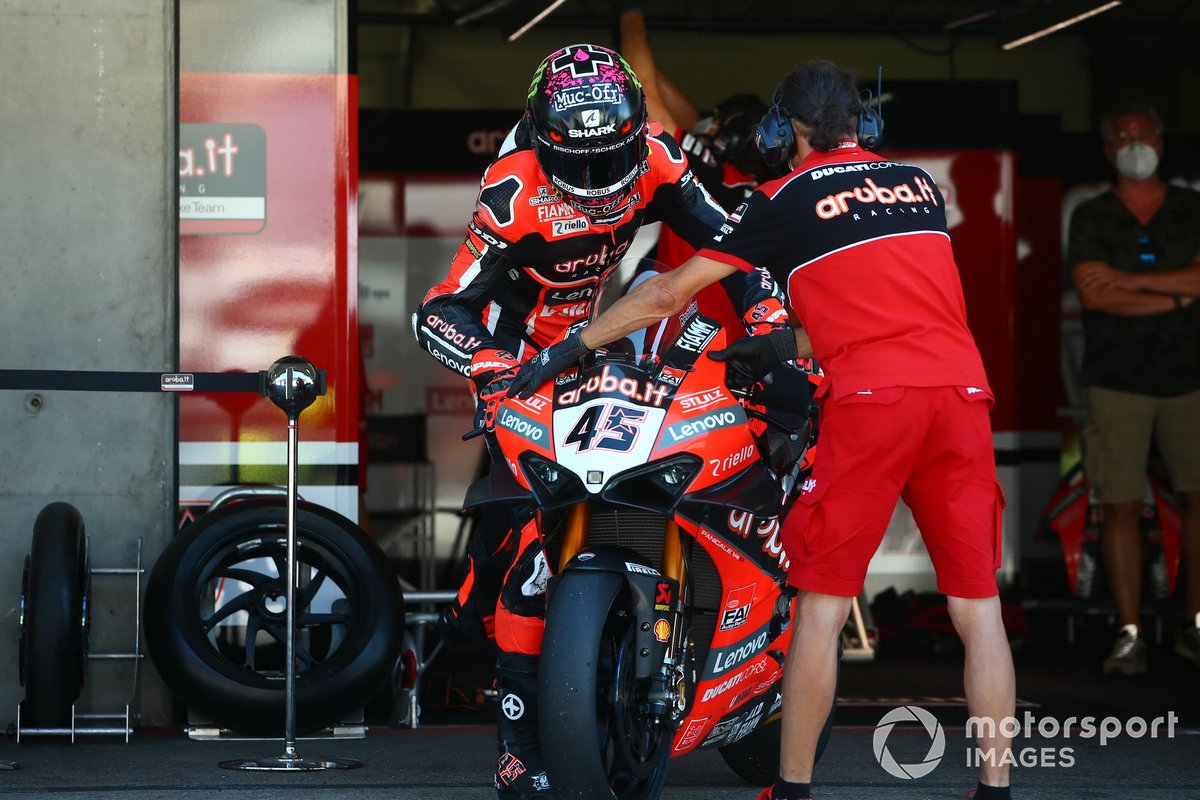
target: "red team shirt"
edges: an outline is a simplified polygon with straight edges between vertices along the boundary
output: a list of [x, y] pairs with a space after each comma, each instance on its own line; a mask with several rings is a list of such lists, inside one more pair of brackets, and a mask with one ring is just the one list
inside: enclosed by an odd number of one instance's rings
[[919, 167], [884, 160], [850, 143], [831, 152], [814, 152], [786, 177], [764, 184], [699, 254], [743, 269], [766, 268], [786, 288], [790, 306], [809, 335], [816, 358], [826, 372], [817, 396], [823, 396], [821, 454], [782, 527], [783, 544], [791, 559], [789, 582], [802, 590], [851, 597], [861, 593], [868, 566], [882, 539], [899, 497], [911, 508], [936, 570], [939, 590], [958, 597], [986, 597], [996, 594], [995, 571], [999, 564], [1003, 493], [996, 480], [988, 408], [991, 398], [982, 361], [967, 326], [964, 297], [946, 226], [944, 200], [933, 179]]
[[[946, 227], [944, 200], [933, 179], [920, 167], [892, 162], [853, 146], [826, 152], [813, 152], [793, 173], [763, 185], [731, 218], [731, 231], [701, 249], [699, 254], [746, 270], [765, 267], [787, 291], [789, 303], [811, 339], [815, 357], [827, 374], [820, 394], [838, 397], [851, 393], [894, 386], [960, 386], [988, 390], [982, 361], [966, 323], [965, 302]], [[796, 220], [793, 226], [780, 225], [779, 219]]]

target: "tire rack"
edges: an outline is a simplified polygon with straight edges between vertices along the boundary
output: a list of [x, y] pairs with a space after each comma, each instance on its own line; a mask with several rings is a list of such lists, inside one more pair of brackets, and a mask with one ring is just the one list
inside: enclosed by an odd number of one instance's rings
[[[226, 373], [142, 372], [0, 369], [0, 390], [47, 390], [56, 391], [181, 393], [242, 392], [266, 396], [267, 370], [256, 373]], [[132, 710], [139, 683], [139, 668], [142, 657], [141, 638], [142, 541], [138, 538], [135, 568], [105, 568], [88, 571], [94, 575], [135, 575], [136, 587], [134, 653], [88, 653], [88, 660], [131, 660], [133, 664], [133, 694], [123, 713], [97, 713], [79, 712], [73, 703], [71, 726], [63, 728], [22, 728], [20, 718], [20, 703], [17, 708], [16, 737], [19, 743], [21, 736], [70, 736], [73, 743], [78, 735], [88, 734], [121, 735], [129, 742], [135, 717]], [[80, 725], [76, 723], [100, 723], [104, 721], [123, 722], [124, 726]]]
[[[23, 736], [69, 736], [73, 744], [80, 735], [123, 735], [127, 744], [133, 732], [133, 722], [139, 717], [133, 710], [137, 698], [140, 678], [140, 665], [143, 658], [141, 634], [142, 614], [141, 594], [144, 569], [142, 561], [142, 540], [139, 536], [136, 543], [135, 565], [128, 568], [116, 567], [88, 568], [88, 576], [132, 576], [134, 581], [135, 602], [132, 652], [87, 652], [85, 665], [93, 661], [128, 661], [132, 662], [130, 694], [123, 711], [103, 712], [80, 712], [78, 699], [72, 706], [70, 727], [56, 728], [21, 727], [21, 704], [17, 703], [16, 739], [19, 744]], [[89, 599], [88, 615], [92, 612]]]
[[[420, 707], [419, 703], [425, 671], [444, 647], [440, 640], [429, 653], [425, 656], [426, 631], [429, 626], [436, 625], [440, 617], [439, 611], [406, 612], [405, 619], [406, 625], [412, 629], [415, 657], [415, 668], [410, 687], [401, 686], [404, 675], [403, 652], [399, 657], [393, 672], [393, 686], [399, 687], [393, 702], [392, 721], [413, 729], [419, 727]], [[422, 605], [431, 609], [435, 604], [442, 607], [454, 601], [457, 593], [453, 591], [411, 591], [404, 594], [405, 605]]]

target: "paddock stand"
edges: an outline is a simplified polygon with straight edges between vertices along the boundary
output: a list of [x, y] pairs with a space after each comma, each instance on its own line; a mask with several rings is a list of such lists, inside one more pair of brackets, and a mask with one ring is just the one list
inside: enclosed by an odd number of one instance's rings
[[298, 421], [300, 414], [325, 392], [324, 377], [309, 361], [297, 356], [287, 356], [276, 361], [265, 374], [265, 394], [287, 415], [288, 435], [287, 474], [287, 564], [288, 576], [286, 596], [285, 711], [284, 752], [280, 755], [249, 759], [234, 759], [220, 762], [219, 767], [232, 770], [296, 772], [356, 768], [362, 766], [362, 761], [344, 758], [304, 758], [297, 752], [295, 726], [295, 683], [296, 677], [295, 654], [295, 593], [297, 581], [296, 548]]

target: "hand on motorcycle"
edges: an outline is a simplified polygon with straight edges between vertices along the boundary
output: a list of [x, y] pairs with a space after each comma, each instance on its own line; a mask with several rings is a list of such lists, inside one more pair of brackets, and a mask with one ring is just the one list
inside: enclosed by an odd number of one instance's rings
[[508, 371], [491, 381], [477, 393], [477, 409], [475, 421], [475, 427], [490, 431], [494, 429], [499, 406], [508, 394], [516, 374], [515, 371]]
[[778, 364], [795, 359], [798, 355], [795, 336], [791, 327], [779, 327], [766, 334], [741, 337], [724, 349], [709, 354], [713, 360], [726, 363], [726, 384], [732, 388], [745, 389], [760, 381]]
[[523, 399], [533, 396], [540, 387], [579, 361], [590, 350], [582, 341], [581, 331], [577, 330], [568, 335], [565, 339], [549, 346], [521, 365], [507, 392]]

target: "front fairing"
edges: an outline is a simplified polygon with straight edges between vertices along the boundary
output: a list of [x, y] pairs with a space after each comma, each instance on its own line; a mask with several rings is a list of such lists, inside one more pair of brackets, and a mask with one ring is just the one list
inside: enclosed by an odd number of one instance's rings
[[684, 312], [593, 352], [575, 367], [540, 388], [531, 399], [506, 399], [497, 415], [494, 436], [495, 451], [519, 485], [531, 492], [541, 508], [560, 507], [590, 496], [671, 515], [683, 503], [726, 505], [766, 516], [777, 513], [778, 484], [760, 459], [742, 404], [724, 385], [724, 366], [708, 357], [708, 353], [724, 346], [724, 331], [691, 305]]

